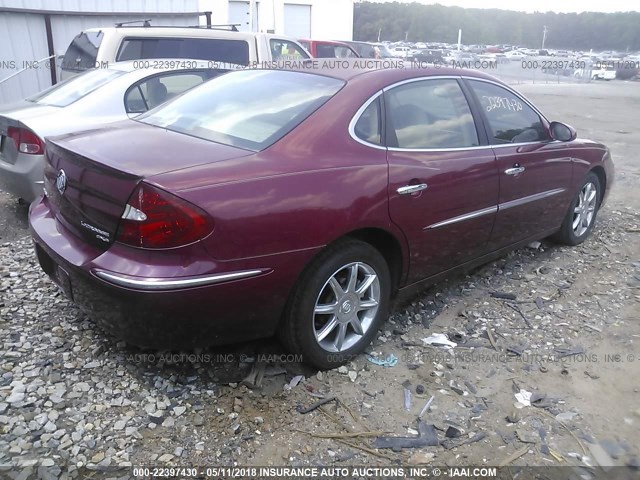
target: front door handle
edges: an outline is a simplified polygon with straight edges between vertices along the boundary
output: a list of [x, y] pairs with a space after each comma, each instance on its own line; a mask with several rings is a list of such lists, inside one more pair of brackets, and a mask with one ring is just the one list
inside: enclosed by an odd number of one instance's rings
[[412, 185], [408, 185], [401, 187], [400, 187], [396, 190], [398, 194], [403, 195], [415, 193], [424, 190], [428, 188], [428, 186], [425, 182], [421, 184]]
[[525, 171], [525, 167], [520, 166], [516, 164], [515, 166], [506, 170], [505, 171], [504, 173], [508, 175], [517, 175], [524, 172]]

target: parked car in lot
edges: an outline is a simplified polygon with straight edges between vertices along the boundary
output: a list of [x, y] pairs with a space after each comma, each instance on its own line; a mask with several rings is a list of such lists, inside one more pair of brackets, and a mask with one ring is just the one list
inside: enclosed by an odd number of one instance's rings
[[432, 283], [452, 271], [484, 263], [528, 242], [551, 235], [570, 246], [582, 243], [589, 235], [613, 181], [613, 164], [607, 147], [594, 141], [577, 139], [575, 130], [565, 124], [548, 121], [529, 101], [502, 82], [480, 72], [454, 68], [347, 70], [244, 70], [220, 76], [135, 119], [51, 140], [46, 146], [45, 195], [30, 207], [30, 224], [40, 265], [72, 300], [101, 325], [135, 345], [177, 348], [254, 339], [278, 333], [287, 347], [303, 355], [306, 362], [326, 369], [343, 363], [366, 348], [386, 318], [391, 297]]
[[340, 41], [352, 47], [358, 54], [361, 58], [394, 58], [394, 54], [389, 49], [387, 45], [380, 43], [372, 43], [356, 41]]
[[437, 64], [443, 64], [445, 61], [443, 57], [442, 52], [439, 50], [424, 49], [419, 51], [411, 57], [413, 60], [419, 62], [423, 62]]
[[117, 63], [105, 69], [93, 69], [43, 91], [21, 102], [4, 106], [0, 111], [0, 189], [26, 201], [31, 202], [42, 193], [45, 137], [86, 129], [92, 126], [115, 121], [138, 115], [189, 89], [234, 67], [230, 65], [211, 68], [208, 62], [180, 59], [163, 59]]
[[252, 32], [239, 32], [222, 28], [117, 26], [108, 28], [93, 28], [84, 30], [72, 40], [63, 58], [61, 76], [63, 80], [93, 67], [105, 68], [116, 62], [143, 59], [167, 58], [172, 59], [182, 58], [208, 60], [245, 66], [263, 62], [270, 62], [288, 58], [309, 58], [308, 52], [295, 40], [280, 35]]
[[315, 58], [359, 58], [358, 53], [353, 48], [346, 44], [341, 42], [299, 39], [299, 43]]
[[591, 72], [591, 80], [612, 80], [616, 78], [616, 71], [614, 67], [605, 65], [603, 62], [596, 62], [593, 66]]

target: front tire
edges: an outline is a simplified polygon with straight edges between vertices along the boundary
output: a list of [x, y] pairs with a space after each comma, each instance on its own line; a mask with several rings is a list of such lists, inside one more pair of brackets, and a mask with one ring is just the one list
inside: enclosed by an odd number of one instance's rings
[[582, 243], [589, 235], [593, 229], [602, 196], [602, 192], [599, 178], [595, 173], [591, 172], [587, 176], [578, 193], [571, 203], [560, 230], [553, 238], [559, 242], [568, 245], [574, 246]]
[[287, 348], [303, 355], [304, 362], [322, 369], [335, 368], [351, 360], [368, 346], [387, 316], [391, 286], [389, 268], [383, 256], [368, 243], [348, 238], [329, 247], [313, 260], [301, 277], [291, 297], [279, 330], [279, 336]]

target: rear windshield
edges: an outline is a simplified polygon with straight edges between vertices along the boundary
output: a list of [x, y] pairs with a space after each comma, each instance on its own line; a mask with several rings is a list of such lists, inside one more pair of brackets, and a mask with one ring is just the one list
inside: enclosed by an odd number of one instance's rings
[[159, 58], [183, 58], [207, 60], [244, 65], [249, 65], [249, 44], [243, 40], [212, 39], [200, 38], [128, 38], [123, 41], [116, 59], [118, 61]]
[[137, 118], [138, 121], [212, 141], [259, 152], [276, 142], [303, 121], [344, 86], [344, 81], [333, 78], [307, 73], [271, 70], [250, 70], [229, 73], [212, 80], [188, 92], [168, 103]]
[[73, 39], [66, 52], [63, 58], [62, 65], [63, 70], [78, 72], [86, 70], [94, 67], [96, 63], [97, 54], [104, 35], [102, 31], [97, 32], [82, 32]]
[[25, 100], [40, 104], [61, 107], [67, 106], [80, 99], [114, 79], [126, 73], [122, 71], [106, 69], [92, 69], [51, 87]]

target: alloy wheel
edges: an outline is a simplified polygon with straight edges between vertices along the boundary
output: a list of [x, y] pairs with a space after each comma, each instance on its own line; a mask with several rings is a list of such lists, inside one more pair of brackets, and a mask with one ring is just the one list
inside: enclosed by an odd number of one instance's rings
[[366, 334], [373, 324], [381, 299], [380, 281], [376, 272], [370, 265], [362, 262], [354, 262], [343, 266], [334, 272], [324, 284], [316, 300], [313, 315], [313, 329], [316, 341], [321, 348], [330, 352], [342, 352], [354, 346]]
[[587, 182], [583, 187], [578, 197], [578, 202], [574, 209], [574, 212], [572, 226], [574, 234], [578, 237], [581, 237], [589, 228], [593, 220], [597, 204], [597, 188], [593, 183]]

